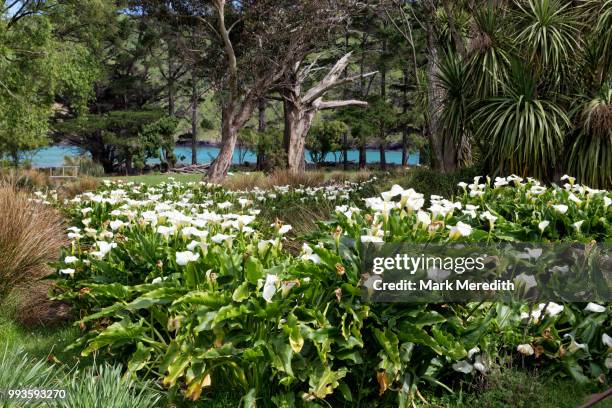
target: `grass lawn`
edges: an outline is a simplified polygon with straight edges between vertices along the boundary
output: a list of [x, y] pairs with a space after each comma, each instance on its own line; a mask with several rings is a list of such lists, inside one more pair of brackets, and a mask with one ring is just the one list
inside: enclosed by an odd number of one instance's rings
[[71, 325], [67, 325], [54, 328], [45, 328], [27, 329], [21, 326], [8, 317], [0, 314], [0, 347], [3, 348], [9, 345], [14, 345], [23, 347], [24, 351], [34, 358], [50, 360], [64, 364], [73, 365], [78, 361], [74, 353], [65, 351], [66, 347], [77, 339], [81, 334], [78, 328]]
[[[169, 178], [173, 178], [177, 181], [185, 183], [190, 182], [200, 182], [203, 178], [203, 174], [187, 174], [165, 173], [149, 173], [149, 174], [130, 176], [123, 176], [101, 177], [98, 180], [111, 180], [115, 181], [120, 180], [129, 181], [151, 185], [155, 185], [164, 182], [168, 181]], [[347, 171], [343, 173], [346, 178], [352, 178], [359, 172], [355, 171]], [[330, 180], [338, 175], [331, 172], [324, 172], [326, 180]], [[241, 173], [244, 174], [243, 172], [231, 172], [232, 174], [228, 176], [228, 180], [234, 177], [241, 177]], [[264, 174], [260, 172], [247, 172], [251, 175], [258, 174]]]

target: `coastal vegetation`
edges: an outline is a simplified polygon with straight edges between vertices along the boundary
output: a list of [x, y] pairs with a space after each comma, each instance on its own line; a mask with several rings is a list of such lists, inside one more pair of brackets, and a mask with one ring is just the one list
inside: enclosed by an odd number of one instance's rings
[[[42, 406], [75, 407], [382, 407], [573, 407], [611, 404], [612, 336], [610, 249], [612, 221], [612, 0], [375, 0], [256, 0], [11, 0], [0, 2], [0, 407]], [[391, 282], [394, 271], [370, 266], [372, 253], [387, 256], [422, 250], [480, 250], [489, 278], [509, 272], [517, 292], [492, 291], [479, 297], [425, 299], [414, 293], [376, 297], [378, 281]], [[415, 271], [419, 277], [435, 283], [469, 278], [465, 271], [439, 266]], [[68, 153], [62, 169], [42, 168], [36, 154], [46, 147]]]

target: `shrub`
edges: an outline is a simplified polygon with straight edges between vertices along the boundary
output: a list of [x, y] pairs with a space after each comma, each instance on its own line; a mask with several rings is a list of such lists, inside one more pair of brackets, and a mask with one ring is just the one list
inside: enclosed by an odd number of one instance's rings
[[61, 194], [66, 197], [71, 198], [75, 196], [84, 192], [96, 190], [99, 184], [98, 180], [92, 177], [85, 176], [87, 177], [82, 177], [74, 181], [69, 182], [63, 185], [58, 189]]
[[[301, 202], [298, 200], [282, 200], [275, 206], [265, 206], [260, 214], [260, 218], [264, 226], [274, 223], [277, 219], [293, 226], [292, 235], [299, 237], [315, 232], [318, 228], [318, 222], [324, 221], [329, 219], [330, 215], [334, 212], [335, 204], [326, 200], [310, 202]], [[302, 244], [296, 241], [290, 240], [283, 245], [293, 253], [299, 253]]]
[[325, 181], [325, 174], [321, 172], [313, 172], [295, 173], [285, 169], [278, 169], [266, 176], [261, 173], [242, 173], [228, 177], [222, 182], [223, 187], [231, 191], [243, 191], [247, 192], [257, 188], [267, 190], [272, 189], [276, 186], [303, 187], [315, 187], [323, 185]]
[[414, 168], [392, 178], [386, 183], [382, 187], [381, 191], [389, 187], [393, 184], [398, 184], [406, 188], [412, 188], [428, 197], [432, 195], [437, 195], [445, 197], [450, 197], [455, 196], [458, 191], [457, 183], [462, 182], [469, 182], [473, 177], [477, 175], [477, 169], [471, 168], [466, 168], [450, 174], [446, 174], [427, 168]]
[[226, 177], [222, 184], [224, 188], [225, 188], [231, 191], [250, 191], [254, 188], [261, 188], [267, 184], [266, 177], [261, 173], [258, 172], [254, 173], [241, 173], [237, 175]]
[[[0, 349], [0, 390], [47, 389], [61, 389], [66, 391], [65, 399], [56, 399], [54, 406], [60, 408], [74, 408], [103, 406], [109, 408], [154, 408], [160, 399], [160, 394], [150, 387], [148, 383], [141, 384], [131, 378], [122, 376], [122, 366], [95, 365], [82, 371], [78, 370], [67, 372], [60, 367], [50, 365], [43, 359], [34, 358], [28, 355], [23, 348], [6, 345], [4, 349]], [[46, 402], [38, 402], [23, 400], [13, 400], [22, 402], [29, 407], [48, 406]], [[7, 403], [0, 399], [0, 408], [5, 408], [22, 405]]]
[[[109, 189], [84, 197], [69, 210], [84, 235], [77, 237], [57, 267], [58, 297], [71, 302], [83, 318], [78, 324], [90, 330], [75, 345], [84, 355], [108, 351], [127, 362], [128, 371], [154, 376], [172, 391], [195, 401], [211, 390], [232, 389], [244, 396], [245, 404], [255, 399], [343, 406], [355, 400], [364, 406], [410, 406], [419, 387], [427, 383], [445, 387], [444, 382], [468, 371], [486, 371], [500, 349], [518, 355], [517, 345], [548, 346], [539, 356], [524, 357], [527, 364], [550, 367], [557, 374], [569, 373], [582, 382], [597, 377], [609, 366], [607, 342], [612, 322], [609, 306], [594, 314], [582, 305], [558, 305], [535, 324], [521, 317], [532, 312], [526, 304], [392, 304], [365, 302], [360, 295], [363, 286], [361, 241], [365, 238], [389, 242], [446, 242], [451, 238], [450, 227], [465, 223], [471, 227], [461, 242], [511, 241], [610, 240], [610, 193], [568, 183], [565, 187], [545, 187], [534, 181], [511, 177], [462, 185], [457, 203], [435, 198], [429, 213], [421, 194], [395, 186], [390, 192], [364, 202], [337, 185], [318, 188], [284, 188], [240, 194], [228, 193], [217, 186], [199, 185], [186, 188], [178, 183], [135, 187], [126, 183], [109, 183]], [[291, 234], [289, 226], [263, 218], [268, 206], [281, 209], [290, 203], [314, 203], [327, 199], [337, 205], [333, 219], [324, 223], [318, 239], [309, 239], [298, 257], [286, 252], [284, 234]], [[293, 224], [296, 213], [285, 220]], [[544, 229], [539, 222], [550, 221]]]
[[28, 195], [8, 185], [0, 185], [0, 298], [2, 298], [15, 287], [39, 279], [48, 273], [47, 263], [58, 258], [61, 247], [65, 244], [64, 232], [61, 218], [53, 208], [32, 200]]
[[0, 170], [0, 182], [13, 186], [16, 188], [26, 190], [36, 190], [45, 189], [51, 185], [48, 175], [36, 169], [29, 169], [25, 170], [19, 169], [9, 169], [4, 171]]
[[49, 298], [48, 294], [51, 286], [51, 282], [46, 280], [34, 282], [29, 282], [23, 287], [16, 287], [9, 298], [0, 306], [11, 305], [14, 312], [9, 316], [19, 324], [25, 328], [50, 327], [56, 327], [61, 324], [68, 322], [71, 318], [70, 309], [68, 305], [64, 303], [55, 301]]
[[88, 161], [83, 161], [79, 163], [79, 175], [86, 175], [92, 177], [103, 177], [105, 174], [104, 167], [99, 163], [95, 162], [91, 160], [86, 160]]
[[96, 177], [101, 177], [105, 175], [103, 166], [99, 163], [95, 162], [87, 155], [81, 155], [77, 156], [64, 156], [64, 166], [79, 166], [79, 175], [89, 176]]
[[309, 172], [299, 173], [282, 169], [284, 170], [276, 170], [269, 175], [268, 180], [270, 186], [284, 186], [297, 187], [301, 186], [310, 187], [314, 187], [322, 185], [325, 180], [325, 175], [321, 172]]

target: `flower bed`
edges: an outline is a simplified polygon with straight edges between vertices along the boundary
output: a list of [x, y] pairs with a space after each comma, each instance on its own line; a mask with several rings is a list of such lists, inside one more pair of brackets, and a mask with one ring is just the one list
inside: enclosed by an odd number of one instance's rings
[[[612, 324], [610, 307], [593, 304], [537, 305], [533, 309], [524, 304], [368, 304], [361, 301], [360, 250], [362, 242], [396, 242], [598, 241], [610, 240], [610, 193], [568, 183], [565, 187], [545, 187], [534, 181], [510, 177], [493, 180], [476, 179], [455, 202], [432, 195], [430, 204], [419, 193], [396, 186], [376, 197], [359, 200], [359, 186], [352, 184], [305, 189], [278, 188], [274, 191], [228, 192], [214, 185], [169, 183], [151, 187], [110, 182], [97, 193], [83, 194], [65, 205], [75, 224], [68, 233], [72, 241], [56, 268], [57, 298], [70, 302], [78, 312], [84, 335], [74, 346], [88, 354], [102, 349], [111, 350], [118, 359], [126, 361], [129, 372], [159, 380], [164, 386], [196, 401], [205, 392], [229, 388], [243, 392], [245, 405], [265, 395], [278, 404], [362, 402], [377, 400], [407, 406], [422, 383], [445, 387], [461, 376], [489, 372], [504, 351], [524, 356], [527, 362], [582, 381], [607, 375], [612, 364], [610, 331]], [[327, 200], [338, 206], [334, 219], [321, 224], [321, 231], [303, 242], [302, 253], [294, 257], [282, 248], [291, 226], [280, 222], [262, 224], [260, 209], [286, 200], [297, 202]]]

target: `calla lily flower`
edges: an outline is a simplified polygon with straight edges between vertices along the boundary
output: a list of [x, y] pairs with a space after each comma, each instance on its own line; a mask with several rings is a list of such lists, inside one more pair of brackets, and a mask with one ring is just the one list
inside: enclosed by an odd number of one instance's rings
[[182, 252], [177, 252], [176, 255], [176, 263], [179, 265], [184, 266], [191, 262], [194, 262], [198, 260], [200, 256], [199, 254], [194, 254], [193, 252], [189, 251], [186, 251]]
[[517, 351], [522, 354], [528, 356], [530, 356], [534, 354], [535, 352], [534, 348], [529, 344], [521, 344], [517, 346]]
[[584, 310], [587, 311], [595, 313], [601, 313], [606, 311], [606, 307], [603, 306], [595, 303], [589, 302], [585, 308]]
[[263, 295], [262, 295], [265, 301], [269, 303], [272, 301], [272, 297], [273, 297], [277, 290], [276, 285], [278, 281], [278, 277], [277, 276], [272, 274], [267, 274], [263, 289]]

